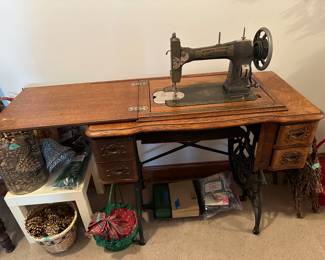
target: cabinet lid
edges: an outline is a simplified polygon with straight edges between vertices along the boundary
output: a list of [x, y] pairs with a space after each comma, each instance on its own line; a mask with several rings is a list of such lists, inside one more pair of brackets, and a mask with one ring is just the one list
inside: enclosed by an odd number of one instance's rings
[[29, 87], [24, 89], [14, 100], [0, 115], [0, 131], [35, 129], [49, 127], [55, 127], [73, 125], [83, 125], [110, 122], [116, 122], [135, 121], [138, 117], [138, 96], [139, 80], [125, 80], [123, 81], [99, 82], [37, 87]]

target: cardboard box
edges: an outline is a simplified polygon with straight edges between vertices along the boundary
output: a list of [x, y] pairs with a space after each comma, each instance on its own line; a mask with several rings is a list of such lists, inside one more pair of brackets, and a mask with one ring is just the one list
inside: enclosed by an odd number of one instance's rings
[[172, 210], [172, 217], [174, 218], [193, 217], [199, 216], [200, 212], [199, 211], [199, 207], [197, 197], [194, 186], [192, 181], [188, 180], [190, 181], [183, 181], [175, 183], [170, 183], [169, 186], [170, 195]]

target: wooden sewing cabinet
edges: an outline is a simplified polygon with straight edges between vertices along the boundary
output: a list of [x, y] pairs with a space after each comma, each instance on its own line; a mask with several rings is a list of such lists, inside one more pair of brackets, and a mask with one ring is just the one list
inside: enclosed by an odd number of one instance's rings
[[[26, 88], [1, 115], [0, 131], [55, 127], [70, 125], [89, 125], [86, 134], [91, 140], [92, 148], [100, 177], [104, 183], [134, 183], [135, 187], [140, 228], [140, 242], [144, 244], [141, 222], [140, 211], [142, 206], [143, 164], [186, 147], [193, 147], [229, 155], [229, 162], [236, 181], [241, 187], [244, 193], [252, 202], [255, 215], [255, 226], [253, 232], [258, 235], [261, 213], [260, 184], [263, 170], [275, 171], [289, 169], [298, 169], [304, 167], [317, 127], [318, 121], [324, 117], [322, 112], [283, 80], [273, 72], [259, 72], [253, 74], [260, 87], [253, 90], [258, 97], [255, 101], [241, 101], [229, 103], [179, 107], [171, 107], [153, 102], [152, 94], [171, 84], [168, 77], [75, 84], [37, 88]], [[177, 142], [180, 146], [171, 150], [142, 162], [138, 158], [137, 141], [144, 143], [154, 143]], [[223, 82], [226, 76], [223, 72], [210, 74], [191, 75], [183, 77], [180, 87], [201, 82]], [[201, 145], [198, 141], [228, 138], [228, 152]], [[197, 178], [201, 174], [191, 174]]]

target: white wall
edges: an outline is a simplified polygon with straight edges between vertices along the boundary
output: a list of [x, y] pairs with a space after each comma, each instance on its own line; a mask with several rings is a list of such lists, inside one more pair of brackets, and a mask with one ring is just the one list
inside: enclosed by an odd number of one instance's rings
[[[217, 42], [218, 32], [222, 31], [222, 42], [240, 38], [244, 25], [247, 29], [247, 36], [251, 38], [260, 26], [266, 26], [272, 31], [274, 42], [274, 54], [269, 69], [275, 71], [321, 108], [325, 110], [323, 81], [325, 81], [324, 69], [325, 65], [325, 0], [319, 0], [259, 0], [202, 0], [198, 1], [188, 0], [161, 1], [137, 0], [35, 0], [0, 0], [0, 87], [7, 95], [16, 95], [26, 84], [44, 84], [107, 80], [164, 75], [169, 74], [169, 56], [164, 55], [169, 46], [169, 39], [172, 32], [176, 32], [184, 45], [195, 47], [209, 45]], [[183, 73], [193, 73], [226, 70], [227, 65], [225, 60], [199, 62], [185, 65]], [[181, 156], [171, 156], [162, 163], [167, 163], [191, 159], [197, 160], [214, 159], [214, 155], [192, 151]], [[325, 137], [325, 121], [320, 124], [318, 138]], [[165, 147], [150, 146], [145, 149], [153, 149], [152, 153], [165, 149]]]

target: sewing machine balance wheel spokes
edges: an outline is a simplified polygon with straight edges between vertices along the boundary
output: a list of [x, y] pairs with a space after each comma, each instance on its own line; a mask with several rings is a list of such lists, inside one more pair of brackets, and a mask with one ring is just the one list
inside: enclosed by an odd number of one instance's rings
[[273, 48], [272, 37], [271, 33], [267, 28], [263, 27], [256, 32], [256, 33], [254, 37], [253, 44], [253, 53], [254, 51], [253, 57], [254, 55], [253, 61], [255, 66], [258, 70], [262, 70], [266, 69], [270, 62], [271, 61]]

